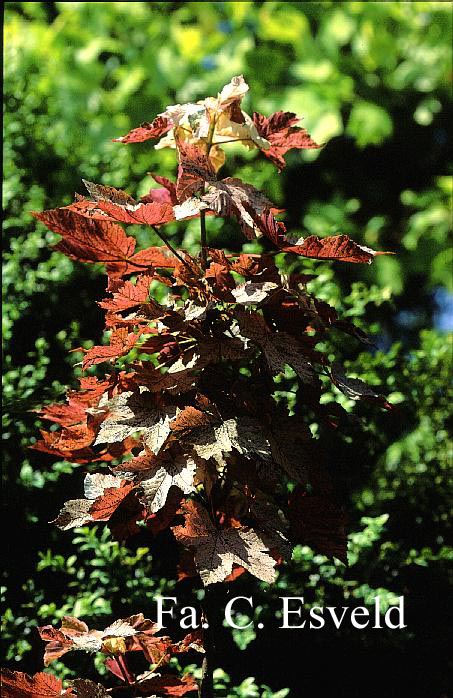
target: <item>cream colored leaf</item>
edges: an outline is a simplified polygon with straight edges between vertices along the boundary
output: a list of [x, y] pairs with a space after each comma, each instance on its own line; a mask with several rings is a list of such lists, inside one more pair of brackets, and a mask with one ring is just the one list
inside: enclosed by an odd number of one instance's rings
[[201, 210], [205, 210], [209, 207], [206, 203], [195, 197], [186, 199], [182, 204], [180, 204], [173, 206], [173, 210], [176, 220], [181, 220], [195, 216], [199, 214]]
[[255, 125], [250, 117], [246, 112], [242, 111], [241, 113], [245, 123], [238, 123], [231, 120], [225, 112], [220, 114], [216, 122], [216, 127], [214, 136], [216, 144], [233, 140], [242, 141], [243, 144], [250, 149], [257, 147], [267, 151], [270, 147], [270, 142], [266, 139], [259, 135]]
[[93, 503], [91, 500], [85, 499], [78, 499], [76, 500], [70, 500], [65, 503], [54, 523], [62, 530], [68, 530], [77, 527], [81, 527], [92, 520], [89, 510]]
[[128, 619], [121, 619], [116, 621], [105, 629], [103, 632], [103, 638], [114, 637], [129, 637], [137, 634], [137, 630], [128, 622]]
[[[176, 148], [177, 139], [205, 148], [212, 125], [214, 121], [213, 143], [210, 149], [209, 158], [217, 172], [225, 161], [225, 154], [221, 148], [215, 144], [233, 140], [241, 141], [248, 148], [258, 147], [264, 150], [270, 149], [270, 142], [260, 135], [251, 117], [240, 109], [240, 103], [249, 88], [242, 75], [233, 77], [229, 83], [223, 87], [216, 97], [208, 97], [195, 103], [179, 104], [168, 106], [160, 116], [172, 124], [173, 128], [165, 134], [155, 146], [156, 150], [167, 147]], [[232, 119], [232, 112], [240, 116], [241, 124]]]
[[206, 318], [206, 312], [211, 309], [215, 306], [215, 302], [210, 302], [206, 304], [200, 305], [196, 303], [192, 300], [189, 300], [184, 303], [182, 310], [185, 319], [188, 323], [194, 320], [202, 320]]
[[176, 486], [185, 494], [189, 494], [195, 490], [194, 483], [194, 477], [197, 465], [192, 458], [185, 456], [181, 456], [173, 461], [166, 462], [159, 467], [144, 472], [142, 481], [140, 483], [144, 493], [143, 500], [145, 504], [153, 514], [164, 506], [167, 500], [167, 496], [169, 491], [172, 486]]
[[213, 145], [210, 150], [209, 156], [209, 160], [210, 160], [214, 168], [216, 173], [222, 167], [225, 162], [226, 158], [225, 152], [217, 145]]
[[170, 432], [170, 423], [177, 413], [177, 408], [173, 406], [158, 407], [149, 390], [145, 389], [140, 393], [129, 391], [123, 393], [109, 402], [109, 412], [107, 418], [103, 421], [94, 445], [109, 443], [114, 443], [123, 441], [128, 437], [138, 433], [142, 434], [144, 442], [154, 453], [158, 453], [165, 442]]
[[248, 281], [233, 289], [231, 292], [237, 302], [245, 305], [254, 304], [258, 304], [267, 299], [278, 286], [276, 283], [267, 281], [268, 282], [262, 282], [256, 283]]
[[224, 86], [218, 96], [219, 107], [224, 108], [230, 105], [234, 101], [241, 100], [249, 90], [249, 87], [242, 75], [232, 77], [229, 83]]
[[248, 457], [254, 454], [258, 455], [264, 460], [269, 460], [271, 452], [269, 443], [258, 421], [248, 417], [227, 420], [218, 426], [210, 426], [195, 430], [187, 437], [188, 442], [192, 444], [197, 455], [206, 460], [212, 457], [221, 461], [223, 460], [223, 453], [229, 453], [235, 450]]
[[248, 239], [253, 239], [262, 234], [255, 224], [251, 215], [247, 209], [252, 209], [256, 215], [259, 215], [273, 206], [264, 194], [251, 185], [243, 182], [239, 179], [235, 178], [226, 178], [222, 180], [210, 183], [205, 194], [200, 198], [212, 210], [222, 216], [229, 216], [236, 215], [242, 228], [244, 233]]
[[103, 632], [94, 630], [82, 635], [75, 635], [71, 638], [73, 642], [75, 649], [77, 649], [89, 652], [97, 652], [101, 649], [102, 645], [102, 640]]
[[276, 573], [274, 569], [276, 562], [269, 554], [269, 550], [262, 538], [255, 530], [248, 528], [216, 528], [211, 521], [206, 509], [196, 501], [190, 501], [185, 503], [185, 525], [174, 527], [173, 531], [177, 540], [184, 545], [195, 549], [195, 563], [202, 580], [205, 585], [223, 581], [232, 572], [234, 564], [244, 567], [259, 579], [271, 583], [275, 580]]
[[181, 105], [180, 104], [169, 106], [166, 109], [160, 116], [167, 118], [173, 123], [174, 127], [178, 127], [182, 129], [187, 129], [191, 131], [193, 138], [197, 139], [206, 138], [209, 132], [210, 122], [209, 115], [206, 107], [202, 101], [197, 103], [188, 103]]
[[107, 488], [120, 488], [122, 483], [122, 478], [109, 474], [96, 473], [92, 474], [88, 473], [85, 477], [84, 484], [84, 494], [87, 500], [94, 500], [102, 496]]

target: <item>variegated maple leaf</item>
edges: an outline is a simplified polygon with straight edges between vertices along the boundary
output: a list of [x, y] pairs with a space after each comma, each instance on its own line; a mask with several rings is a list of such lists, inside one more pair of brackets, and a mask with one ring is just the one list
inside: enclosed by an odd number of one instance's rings
[[195, 550], [195, 563], [202, 580], [205, 585], [221, 582], [232, 573], [233, 565], [242, 566], [258, 578], [269, 583], [275, 581], [275, 562], [261, 536], [253, 529], [244, 527], [236, 528], [218, 528], [214, 526], [206, 509], [199, 503], [193, 500], [188, 500], [183, 504], [182, 511], [185, 517], [185, 526], [177, 526], [172, 529], [177, 540], [184, 545]]
[[317, 378], [309, 359], [304, 354], [304, 347], [294, 337], [285, 332], [270, 331], [263, 317], [259, 313], [236, 310], [235, 315], [238, 321], [241, 333], [259, 346], [263, 352], [270, 370], [273, 375], [284, 372], [286, 364], [292, 367], [304, 383], [316, 384]]
[[67, 501], [54, 522], [61, 530], [67, 530], [75, 527], [79, 527], [93, 521], [107, 521], [135, 487], [134, 483], [123, 478], [107, 474], [89, 474], [85, 476], [84, 487], [85, 498]]
[[158, 645], [163, 643], [167, 648], [172, 644], [168, 637], [153, 637], [161, 628], [156, 624], [146, 618], [140, 613], [130, 617], [116, 621], [103, 630], [90, 630], [84, 622], [74, 617], [64, 616], [59, 630], [50, 625], [38, 628], [41, 637], [47, 644], [44, 656], [44, 662], [45, 666], [58, 659], [69, 651], [78, 650], [89, 652], [100, 652], [110, 655], [123, 654], [127, 651], [142, 650], [151, 662], [155, 662], [150, 649], [155, 644], [157, 652], [162, 653], [162, 648]]
[[[153, 464], [149, 468], [139, 471], [139, 476], [138, 483], [143, 493], [141, 497], [141, 501], [151, 513], [155, 513], [164, 507], [167, 501], [167, 497], [169, 492], [172, 487], [176, 487], [184, 494], [190, 494], [195, 490], [194, 479], [197, 465], [193, 459], [189, 456], [178, 455], [173, 458], [169, 458]], [[123, 467], [127, 472], [128, 466], [127, 461]]]
[[[236, 217], [246, 237], [251, 240], [262, 234], [262, 228], [256, 224], [255, 219], [271, 209], [273, 205], [264, 194], [251, 185], [243, 182], [236, 178], [227, 178], [219, 181], [208, 174], [204, 173], [199, 176], [193, 186], [200, 188], [202, 180], [206, 185], [206, 192], [198, 197], [187, 198], [183, 203], [174, 207], [175, 219], [180, 220], [197, 215], [202, 211], [208, 209], [221, 216], [230, 217]], [[190, 187], [186, 187], [186, 191], [190, 191]]]
[[171, 431], [170, 423], [177, 413], [177, 407], [170, 405], [160, 405], [148, 389], [144, 388], [140, 391], [126, 391], [104, 405], [109, 409], [107, 417], [102, 422], [94, 444], [101, 444], [121, 442], [133, 434], [140, 433], [144, 442], [153, 452], [157, 454], [165, 442]]
[[269, 143], [259, 132], [252, 118], [240, 108], [240, 104], [249, 88], [242, 75], [232, 78], [216, 97], [208, 97], [193, 103], [171, 105], [151, 123], [146, 123], [130, 132], [125, 136], [114, 140], [126, 143], [139, 142], [164, 136], [154, 148], [158, 149], [169, 147], [176, 148], [178, 140], [197, 145], [205, 151], [209, 140], [211, 141], [209, 158], [216, 172], [225, 162], [225, 154], [219, 145], [237, 140], [249, 148], [260, 148], [264, 150], [270, 147]]
[[[110, 333], [109, 343], [85, 351], [83, 369], [121, 357], [127, 372], [113, 365], [105, 379], [82, 378], [80, 392], [69, 391], [67, 404], [46, 407], [40, 415], [58, 426], [35, 445], [40, 450], [79, 463], [114, 460], [113, 474], [88, 474], [85, 480], [85, 498], [67, 502], [55, 522], [64, 529], [95, 521], [108, 521], [113, 534], [123, 539], [138, 532], [137, 521], [153, 536], [173, 525], [173, 532], [188, 554], [180, 568], [181, 578], [199, 573], [205, 585], [231, 580], [246, 570], [268, 583], [275, 579], [275, 565], [290, 553], [290, 543], [304, 543], [344, 559], [346, 538], [343, 513], [334, 507], [323, 447], [306, 426], [306, 405], [327, 430], [349, 417], [338, 403], [323, 404], [315, 366], [352, 400], [372, 400], [387, 406], [384, 399], [358, 379], [351, 379], [315, 347], [333, 326], [363, 339], [359, 331], [306, 289], [311, 276], [303, 273], [281, 274], [272, 255], [281, 252], [317, 259], [368, 263], [378, 254], [341, 234], [320, 239], [314, 235], [291, 243], [284, 224], [275, 218], [279, 211], [258, 189], [233, 177], [219, 180], [216, 173], [224, 161], [223, 144], [232, 140], [260, 150], [281, 169], [287, 150], [318, 147], [291, 113], [278, 112], [267, 118], [255, 112], [253, 121], [240, 107], [249, 86], [238, 75], [216, 95], [197, 102], [170, 106], [151, 123], [146, 123], [119, 140], [130, 143], [162, 138], [156, 147], [178, 148], [178, 181], [152, 175], [159, 186], [140, 199], [113, 187], [86, 182], [87, 199], [77, 195], [73, 205], [36, 215], [63, 238], [56, 248], [77, 260], [107, 265], [109, 297], [100, 301]], [[171, 655], [200, 644], [190, 636], [174, 646], [168, 638], [156, 638], [153, 624], [139, 616], [114, 623], [103, 631], [91, 631], [78, 619], [65, 618], [61, 628], [43, 627], [40, 632], [47, 643], [46, 662], [74, 648], [108, 654], [107, 668], [141, 694], [182, 695], [197, 688], [192, 680], [154, 674], [133, 677], [121, 658], [125, 652], [142, 650], [150, 664], [164, 664]], [[263, 235], [276, 247], [273, 254], [229, 254], [206, 246], [205, 214], [235, 217], [248, 240]], [[201, 216], [202, 251], [198, 258], [176, 249], [156, 226]], [[292, 416], [274, 399], [272, 376], [284, 372], [289, 365], [306, 385], [298, 392], [296, 413]], [[167, 245], [135, 252], [135, 242], [118, 223], [151, 225]], [[104, 688], [78, 680], [76, 693], [87, 698], [104, 698]], [[289, 499], [284, 495], [288, 478], [296, 486]], [[161, 287], [160, 302], [151, 298], [155, 287]]]
[[234, 450], [248, 457], [257, 455], [264, 460], [270, 460], [271, 451], [269, 443], [262, 427], [256, 419], [246, 416], [226, 420], [217, 426], [213, 425], [201, 427], [190, 432], [185, 438], [186, 442], [192, 444], [197, 455], [205, 460], [212, 458], [223, 463], [223, 454], [230, 453]]
[[392, 253], [386, 252], [376, 251], [364, 246], [357, 244], [346, 235], [338, 235], [324, 238], [320, 238], [316, 236], [310, 236], [291, 245], [281, 246], [282, 251], [289, 252], [309, 258], [320, 259], [325, 259], [356, 263], [371, 263], [376, 255], [387, 255]]
[[214, 170], [206, 152], [196, 145], [178, 141], [179, 159], [177, 193], [179, 204], [173, 208], [176, 219], [180, 220], [199, 215], [201, 211], [210, 210], [220, 216], [236, 216], [248, 240], [264, 234], [277, 244], [282, 244], [285, 226], [274, 219], [273, 212], [278, 211], [264, 194], [251, 185], [234, 178], [217, 179]]

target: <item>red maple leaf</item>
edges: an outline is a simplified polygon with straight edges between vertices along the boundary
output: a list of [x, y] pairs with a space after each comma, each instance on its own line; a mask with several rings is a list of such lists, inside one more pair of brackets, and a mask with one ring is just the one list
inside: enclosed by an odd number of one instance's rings
[[130, 131], [127, 135], [113, 139], [114, 142], [131, 143], [135, 143], [158, 138], [168, 132], [173, 127], [173, 123], [166, 118], [167, 117], [158, 116], [151, 123], [145, 122], [138, 127]]
[[375, 256], [393, 253], [376, 251], [358, 244], [346, 235], [337, 235], [324, 238], [313, 236], [307, 237], [302, 243], [294, 245], [282, 247], [282, 251], [289, 252], [306, 257], [317, 259], [335, 260], [344, 262], [361, 263], [366, 263], [370, 264]]
[[80, 423], [86, 420], [86, 403], [78, 399], [76, 392], [68, 396], [68, 404], [54, 404], [46, 406], [40, 410], [36, 410], [41, 416], [41, 418], [63, 426], [70, 427]]
[[198, 690], [198, 685], [193, 678], [186, 676], [180, 679], [175, 675], [166, 675], [157, 675], [139, 682], [138, 686], [139, 692], [155, 692], [164, 697], [173, 698], [178, 698], [188, 693]]
[[294, 149], [316, 149], [322, 147], [313, 140], [305, 129], [294, 126], [300, 119], [293, 113], [279, 111], [267, 117], [257, 112], [253, 113], [253, 120], [259, 134], [271, 143], [271, 147], [263, 152], [278, 168], [281, 171], [286, 165], [283, 155], [289, 150]]
[[100, 200], [96, 202], [99, 209], [107, 213], [110, 218], [116, 221], [128, 224], [144, 224], [152, 226], [158, 226], [175, 220], [175, 216], [173, 210], [173, 206], [169, 203], [163, 203], [154, 201], [150, 203], [141, 203], [134, 207], [126, 206], [108, 201]]
[[311, 546], [315, 551], [330, 557], [335, 556], [347, 565], [347, 550], [346, 515], [328, 496], [316, 494], [310, 495], [305, 492], [302, 487], [298, 485], [291, 494], [289, 501], [289, 508], [288, 512], [291, 529], [291, 535], [293, 542]]
[[1, 673], [1, 692], [2, 698], [54, 698], [64, 696], [76, 696], [72, 688], [64, 689], [61, 680], [50, 674], [40, 672], [31, 676], [22, 672], [5, 669]]
[[123, 486], [116, 488], [114, 487], [105, 489], [102, 497], [96, 499], [90, 508], [89, 513], [93, 520], [108, 521], [113, 514], [118, 508], [123, 501], [135, 487], [135, 484], [130, 482], [124, 481]]
[[103, 309], [117, 312], [129, 309], [137, 306], [146, 303], [148, 299], [150, 285], [152, 278], [152, 274], [143, 274], [138, 277], [135, 284], [128, 280], [119, 280], [114, 278], [109, 280], [108, 291], [113, 295], [113, 299], [105, 299], [98, 303]]
[[58, 208], [39, 213], [33, 212], [33, 216], [42, 222], [51, 230], [61, 235], [63, 239], [55, 245], [55, 248], [75, 260], [90, 263], [105, 263], [108, 274], [112, 277], [119, 277], [144, 270], [155, 265], [166, 266], [173, 266], [172, 261], [158, 248], [152, 248], [134, 254], [136, 242], [134, 238], [127, 236], [123, 228], [108, 218], [102, 219], [88, 217], [65, 208]]
[[126, 327], [121, 327], [113, 330], [110, 337], [110, 341], [108, 345], [99, 345], [91, 348], [86, 353], [82, 363], [82, 368], [85, 370], [91, 366], [116, 359], [128, 353], [134, 347], [140, 336], [140, 333], [129, 333]]

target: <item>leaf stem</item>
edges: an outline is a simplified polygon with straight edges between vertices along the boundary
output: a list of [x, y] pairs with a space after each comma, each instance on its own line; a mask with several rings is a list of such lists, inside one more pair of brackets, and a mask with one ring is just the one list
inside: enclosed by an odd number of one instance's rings
[[191, 269], [190, 265], [186, 261], [179, 253], [171, 244], [168, 240], [159, 230], [156, 226], [152, 225], [150, 226], [158, 236], [175, 256], [188, 268]]
[[222, 141], [217, 141], [212, 143], [211, 146], [220, 145], [222, 145], [226, 143], [239, 142], [253, 142], [253, 139], [249, 138], [232, 138], [234, 139], [230, 139]]
[[[200, 210], [200, 233], [201, 255], [201, 265], [203, 270], [205, 270], [207, 266], [207, 234], [206, 229], [205, 210]], [[213, 143], [217, 114], [215, 111], [210, 125], [206, 143], [206, 155], [209, 156]]]
[[200, 227], [201, 259], [201, 265], [204, 271], [207, 266], [207, 235], [206, 228], [205, 211], [201, 209], [200, 214]]

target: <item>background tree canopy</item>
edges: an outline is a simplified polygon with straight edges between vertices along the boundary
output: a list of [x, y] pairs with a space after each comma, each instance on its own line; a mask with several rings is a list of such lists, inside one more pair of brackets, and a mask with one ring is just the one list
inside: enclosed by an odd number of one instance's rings
[[[451, 251], [448, 247], [452, 180], [448, 152], [451, 117], [451, 5], [443, 2], [202, 2], [8, 2], [5, 21], [4, 268], [4, 413], [7, 571], [4, 583], [4, 641], [7, 666], [34, 673], [42, 667], [42, 644], [34, 628], [69, 614], [81, 617], [93, 627], [105, 627], [111, 618], [153, 608], [152, 597], [163, 591], [191, 599], [191, 585], [170, 582], [177, 558], [161, 554], [168, 544], [139, 539], [128, 549], [118, 546], [104, 529], [78, 529], [72, 540], [49, 524], [68, 495], [78, 496], [80, 469], [28, 449], [41, 424], [32, 410], [62, 397], [81, 355], [69, 350], [101, 342], [102, 312], [93, 302], [105, 292], [101, 270], [76, 264], [47, 246], [57, 237], [32, 218], [29, 212], [70, 203], [83, 178], [145, 194], [152, 184], [147, 172], [174, 175], [174, 152], [156, 151], [147, 143], [126, 147], [111, 140], [174, 104], [214, 94], [234, 75], [243, 73], [252, 90], [245, 106], [267, 114], [280, 109], [297, 112], [314, 139], [327, 144], [319, 151], [291, 152], [281, 176], [266, 159], [234, 149], [223, 176], [234, 174], [260, 188], [286, 209], [286, 225], [294, 235], [347, 233], [363, 245], [397, 252], [367, 268], [306, 261], [293, 262], [294, 270], [316, 269], [315, 292], [374, 335], [375, 346], [365, 353], [354, 339], [339, 338], [334, 352], [357, 374], [382, 389], [398, 407], [396, 416], [369, 409], [353, 410], [365, 428], [343, 431], [330, 446], [335, 477], [351, 521], [349, 568], [300, 546], [273, 589], [257, 586], [254, 596], [263, 622], [275, 616], [279, 596], [304, 595], [307, 604], [348, 605], [368, 603], [378, 592], [385, 604], [406, 596], [406, 631], [326, 630], [320, 633], [274, 630], [265, 634], [224, 630], [224, 669], [217, 672], [218, 695], [235, 696], [441, 696], [447, 693], [448, 575], [449, 502], [448, 397], [452, 315]], [[209, 239], [213, 245], [236, 251], [242, 243], [235, 224], [209, 220]], [[198, 248], [198, 221], [168, 227], [175, 242], [195, 253]], [[76, 656], [54, 667], [62, 676], [92, 673], [92, 658]], [[291, 371], [282, 379], [281, 398], [291, 400]], [[238, 579], [234, 595], [250, 595], [250, 580]], [[371, 679], [364, 689], [359, 676], [363, 670]], [[259, 249], [259, 242], [243, 245], [248, 252]], [[354, 403], [343, 397], [343, 405], [351, 411]]]

